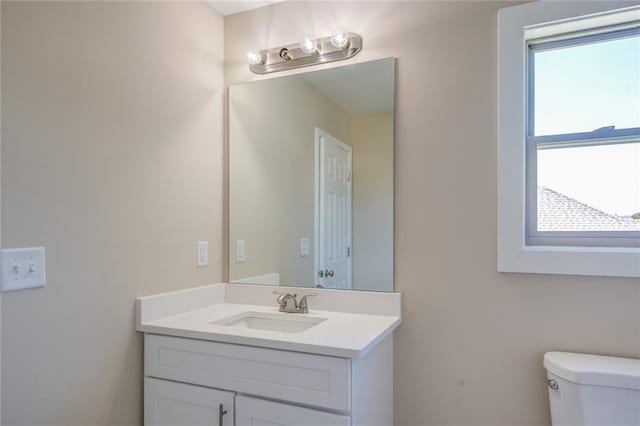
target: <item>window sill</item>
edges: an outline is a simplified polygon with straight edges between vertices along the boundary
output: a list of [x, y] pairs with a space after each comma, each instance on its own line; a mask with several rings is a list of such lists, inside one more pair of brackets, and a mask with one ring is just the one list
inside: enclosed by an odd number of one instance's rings
[[504, 240], [499, 248], [498, 272], [505, 272], [575, 275], [623, 277], [640, 277], [640, 248], [635, 247], [630, 248], [546, 246], [523, 246], [506, 249]]

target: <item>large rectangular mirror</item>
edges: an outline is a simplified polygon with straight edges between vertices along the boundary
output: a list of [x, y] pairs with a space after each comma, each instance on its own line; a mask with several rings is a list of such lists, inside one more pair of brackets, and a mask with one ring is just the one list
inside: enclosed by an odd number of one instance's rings
[[391, 58], [247, 83], [232, 85], [229, 92], [229, 282], [379, 291], [393, 291], [393, 216], [395, 59]]

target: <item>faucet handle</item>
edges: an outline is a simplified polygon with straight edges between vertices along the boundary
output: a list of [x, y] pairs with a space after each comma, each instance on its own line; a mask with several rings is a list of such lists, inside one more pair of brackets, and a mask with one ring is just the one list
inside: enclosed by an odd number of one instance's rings
[[274, 290], [271, 292], [274, 294], [280, 295], [278, 296], [281, 297], [289, 295], [296, 297], [297, 297], [297, 294], [290, 293], [286, 293]]
[[289, 313], [296, 312], [298, 308], [297, 294], [285, 293], [279, 292], [274, 290], [273, 293], [278, 295], [277, 302], [280, 306], [280, 312], [285, 312]]
[[303, 295], [298, 303], [298, 309], [299, 313], [308, 313], [308, 303], [307, 298], [317, 296], [317, 293], [311, 293]]
[[281, 304], [282, 304], [282, 300], [286, 294], [278, 291], [273, 290], [272, 293], [278, 295], [277, 300], [278, 303]]

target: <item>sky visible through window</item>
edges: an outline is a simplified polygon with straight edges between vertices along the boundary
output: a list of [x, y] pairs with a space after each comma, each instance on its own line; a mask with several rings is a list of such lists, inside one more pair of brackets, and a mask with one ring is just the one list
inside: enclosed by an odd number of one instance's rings
[[[640, 36], [631, 37], [535, 53], [535, 119], [534, 132], [536, 136], [543, 135], [588, 132], [607, 126], [613, 126], [617, 129], [640, 127]], [[624, 144], [538, 150], [538, 186], [549, 188], [611, 215], [628, 216], [640, 212], [640, 143]]]

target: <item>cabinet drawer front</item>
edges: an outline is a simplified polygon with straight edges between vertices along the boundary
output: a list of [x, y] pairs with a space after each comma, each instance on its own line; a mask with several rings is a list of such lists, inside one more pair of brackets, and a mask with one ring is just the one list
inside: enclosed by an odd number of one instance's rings
[[300, 403], [343, 411], [351, 411], [351, 399], [350, 360], [340, 358], [197, 340], [146, 334], [145, 339], [145, 372], [147, 376], [162, 378]]
[[243, 396], [236, 396], [236, 426], [265, 426], [269, 425], [288, 426], [350, 426], [350, 421], [349, 417], [291, 405], [269, 401]]
[[144, 426], [166, 426], [170, 425], [193, 426], [234, 426], [234, 414], [235, 393], [227, 392], [191, 385], [150, 378], [146, 377], [144, 381]]

